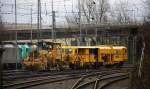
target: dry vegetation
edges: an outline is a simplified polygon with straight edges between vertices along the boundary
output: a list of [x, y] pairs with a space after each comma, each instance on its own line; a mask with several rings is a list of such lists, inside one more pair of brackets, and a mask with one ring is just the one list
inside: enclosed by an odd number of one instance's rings
[[146, 22], [142, 27], [141, 29], [140, 27], [138, 38], [138, 43], [137, 41], [138, 45], [138, 48], [137, 46], [138, 51], [139, 52], [137, 52], [139, 56], [138, 55], [138, 59], [140, 59], [141, 51], [141, 47], [144, 45], [140, 44], [143, 42], [141, 41], [144, 41], [146, 46], [145, 45], [144, 57], [141, 73], [141, 77], [138, 76], [139, 63], [138, 62], [137, 67], [135, 71], [133, 71], [132, 76], [131, 89], [150, 89], [150, 22]]
[[145, 12], [147, 13], [144, 18], [144, 23], [145, 21], [144, 25], [140, 28], [139, 32], [137, 46], [138, 44], [137, 48], [138, 52], [137, 51], [138, 55], [137, 53], [138, 57], [138, 59], [140, 59], [141, 51], [142, 44], [141, 44], [143, 40], [145, 43], [144, 59], [143, 61], [142, 64], [143, 62], [141, 73], [141, 77], [138, 76], [138, 71], [139, 63], [137, 63], [137, 67], [135, 71], [134, 70], [132, 74], [131, 85], [131, 89], [150, 89], [150, 1], [148, 0], [144, 0]]
[[145, 51], [145, 55], [144, 58], [145, 56], [143, 63], [143, 67], [142, 74], [143, 72], [142, 79], [144, 81], [142, 81], [145, 88], [146, 89], [150, 89], [150, 23], [143, 26], [145, 27], [143, 30], [144, 37], [146, 45]]

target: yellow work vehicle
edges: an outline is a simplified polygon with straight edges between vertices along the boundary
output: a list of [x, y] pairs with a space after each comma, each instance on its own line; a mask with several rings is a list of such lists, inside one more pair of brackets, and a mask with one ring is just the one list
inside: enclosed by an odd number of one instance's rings
[[123, 65], [124, 62], [127, 61], [127, 48], [123, 46], [113, 46], [113, 55], [114, 53], [113, 60], [114, 64], [118, 64], [119, 66]]
[[112, 46], [105, 46], [101, 45], [103, 46], [98, 46], [98, 62], [99, 60], [100, 64], [107, 65], [112, 65], [113, 63], [113, 50]]
[[78, 55], [78, 50], [77, 46], [63, 46], [61, 47], [62, 53], [62, 61], [64, 66], [68, 66], [73, 69], [75, 64], [79, 64], [80, 60], [79, 62]]
[[39, 43], [40, 48], [39, 46], [38, 51], [37, 49], [33, 51], [32, 50], [30, 54], [25, 60], [24, 58], [23, 63], [24, 67], [29, 69], [36, 70], [49, 70], [51, 66], [52, 67], [59, 67], [60, 69], [61, 64], [60, 66], [61, 57], [58, 55], [60, 55], [60, 51], [57, 49], [62, 46], [61, 45], [60, 43], [46, 42], [43, 42]]
[[40, 50], [38, 53], [38, 51], [34, 51], [30, 53], [29, 57], [26, 58], [23, 62], [23, 64], [26, 69], [35, 70], [46, 70], [47, 66], [47, 63], [48, 51], [44, 50]]
[[62, 47], [63, 53], [63, 61], [67, 61], [70, 63], [68, 63], [70, 68], [87, 68], [91, 66], [92, 67], [96, 61], [97, 63], [98, 61], [98, 48], [97, 48], [93, 46], [64, 46]]
[[80, 61], [81, 59], [80, 66], [86, 68], [91, 68], [95, 66], [95, 63], [98, 63], [98, 48], [97, 48], [94, 46], [79, 46], [78, 49], [78, 54]]
[[69, 67], [74, 69], [75, 68], [96, 68], [101, 66], [99, 65], [122, 65], [127, 59], [127, 51], [126, 47], [122, 46], [117, 46], [105, 45], [101, 45], [99, 46], [62, 46], [62, 62], [63, 60], [64, 64], [69, 65]]
[[44, 48], [38, 51], [37, 50], [30, 53], [30, 55], [25, 59], [23, 64], [24, 64], [26, 68], [40, 70], [44, 70], [52, 68], [50, 67], [55, 67], [59, 69], [64, 68], [69, 68], [69, 67], [73, 69], [84, 68], [97, 68], [101, 66], [99, 65], [116, 65], [116, 64], [120, 66], [127, 60], [127, 48], [123, 46], [102, 45], [98, 46], [63, 46], [59, 43], [47, 43], [49, 42], [45, 43], [49, 45], [47, 49]]

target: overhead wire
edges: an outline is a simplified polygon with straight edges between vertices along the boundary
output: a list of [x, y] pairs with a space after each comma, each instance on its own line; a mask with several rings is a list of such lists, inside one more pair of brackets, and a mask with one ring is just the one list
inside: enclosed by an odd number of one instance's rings
[[[57, 0], [53, 3], [55, 3], [54, 6], [55, 7], [57, 8], [56, 14], [57, 12], [60, 13], [64, 13], [60, 15], [59, 13], [59, 15], [57, 14], [56, 18], [60, 18], [65, 17], [69, 14], [69, 15], [73, 13], [74, 13], [74, 14], [79, 12], [74, 12], [73, 0], [72, 1], [71, 5], [69, 4], [68, 3], [66, 7], [66, 2], [69, 3], [65, 0], [61, 1], [62, 0]], [[33, 1], [28, 0], [24, 0], [16, 3], [18, 4], [17, 7], [17, 11], [18, 9], [17, 15], [20, 16], [25, 16], [23, 17], [27, 16], [27, 17], [30, 16], [30, 8], [29, 8], [32, 4], [33, 8], [36, 8], [36, 5], [34, 3], [30, 3]], [[41, 2], [41, 6], [44, 11], [43, 10], [41, 14], [43, 15], [41, 16], [45, 15], [42, 19], [42, 22], [45, 18], [46, 15], [46, 20], [47, 18], [47, 16], [51, 16], [52, 15], [50, 11], [49, 12], [48, 8], [51, 4], [47, 2]], [[4, 2], [3, 5], [4, 3], [5, 7], [10, 6], [11, 10], [11, 12], [9, 12], [6, 10], [5, 14], [4, 12], [1, 14], [5, 15], [8, 14], [12, 14], [13, 17], [14, 11], [14, 3], [10, 2], [8, 3]], [[35, 9], [33, 9], [33, 16], [37, 14], [37, 10]], [[72, 6], [72, 10], [70, 11], [67, 10], [67, 8], [68, 6]], [[64, 7], [64, 11], [60, 11], [59, 8], [63, 6]], [[23, 10], [24, 12], [21, 11]], [[23, 19], [25, 18], [21, 18]], [[43, 8], [44, 7], [46, 8]], [[18, 18], [19, 20], [19, 17]]]

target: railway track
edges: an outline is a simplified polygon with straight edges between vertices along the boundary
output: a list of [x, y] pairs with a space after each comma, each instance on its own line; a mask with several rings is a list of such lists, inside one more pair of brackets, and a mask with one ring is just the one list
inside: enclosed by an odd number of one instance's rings
[[[50, 84], [60, 82], [64, 82], [68, 80], [74, 80], [75, 83], [70, 86], [73, 86], [66, 89], [103, 89], [109, 85], [111, 85], [111, 83], [116, 83], [114, 82], [129, 78], [127, 73], [121, 72], [123, 71], [116, 69], [118, 70], [110, 69], [104, 69], [102, 70], [92, 70], [70, 71], [50, 73], [45, 72], [45, 74], [43, 73], [35, 75], [25, 76], [21, 76], [17, 79], [13, 80], [9, 83], [5, 83], [4, 88], [5, 89], [25, 89], [25, 88], [29, 89], [33, 87], [40, 86], [44, 86], [46, 84]], [[25, 78], [26, 79], [23, 79], [21, 78]], [[12, 76], [11, 76], [12, 78], [14, 77]], [[65, 89], [67, 88], [62, 88]]]
[[28, 70], [19, 69], [17, 70], [4, 70], [3, 73], [7, 73], [18, 72], [24, 72]]
[[108, 71], [107, 73], [103, 73], [95, 78], [96, 79], [92, 79], [90, 78], [88, 82], [87, 80], [89, 77], [87, 76], [83, 78], [81, 78], [75, 83], [71, 89], [103, 89], [112, 83], [114, 83], [121, 80], [126, 79], [128, 78], [127, 73], [111, 72], [109, 73]]
[[[41, 77], [33, 79], [34, 78], [24, 81], [20, 81], [18, 82], [14, 81], [13, 83], [5, 84], [3, 87], [6, 89], [20, 89], [29, 88], [31, 87], [45, 84], [57, 82], [64, 81], [72, 79], [80, 79], [84, 77], [91, 77], [95, 76], [100, 75], [103, 73], [109, 72], [108, 73], [110, 72], [107, 70], [108, 71], [104, 70], [106, 71], [101, 71], [97, 72], [99, 71], [95, 71], [91, 72], [93, 71], [82, 73], [77, 72], [76, 74], [74, 73], [67, 74], [61, 75], [60, 75], [56, 77], [56, 75], [54, 76], [49, 76]], [[116, 70], [113, 71], [116, 72]]]
[[42, 78], [32, 80], [23, 82], [10, 84], [8, 85], [7, 85], [2, 86], [6, 89], [22, 89], [31, 87], [45, 84], [50, 83], [61, 81], [65, 81], [66, 80], [80, 78], [80, 76], [79, 75], [76, 75], [72, 76], [68, 76], [54, 77], [49, 76]]
[[[114, 83], [128, 78], [128, 76], [124, 75], [120, 75], [122, 76], [118, 76], [114, 78], [113, 78], [110, 80], [111, 79], [105, 80], [104, 84], [99, 87], [98, 89], [103, 89]], [[97, 89], [96, 87], [95, 89]]]
[[[75, 76], [83, 74], [82, 75], [92, 72], [90, 71], [92, 70], [89, 71], [77, 71], [65, 72], [51, 73], [45, 73], [47, 74], [43, 73], [45, 74], [30, 75], [30, 76], [27, 75], [23, 76], [25, 75], [19, 76], [19, 79], [15, 79], [15, 77], [13, 76], [11, 76], [12, 79], [9, 79], [10, 77], [6, 77], [8, 78], [7, 82], [5, 79], [6, 84], [5, 82], [4, 88], [9, 88], [10, 87], [12, 89], [12, 87], [20, 85], [18, 86], [22, 85], [21, 86], [26, 84], [29, 85], [27, 83], [37, 82], [40, 81], [40, 82], [43, 81], [47, 80], [46, 81], [50, 79], [54, 79], [53, 80], [56, 78], [57, 79], [63, 77], [67, 77], [68, 76], [70, 80], [70, 77], [74, 77]], [[62, 76], [60, 77], [55, 77], [57, 76]], [[94, 72], [98, 72], [96, 71], [91, 71]], [[34, 85], [33, 83], [32, 85]], [[15, 87], [14, 89], [16, 89]], [[10, 80], [12, 81], [9, 81]]]
[[27, 73], [30, 71], [26, 70], [4, 70], [3, 73], [3, 75], [8, 75], [6, 76], [11, 75], [18, 74]]
[[[74, 74], [70, 75], [65, 75], [58, 77], [48, 76], [41, 78], [36, 79], [28, 81], [21, 82], [19, 83], [15, 83], [2, 86], [6, 89], [21, 89], [35, 86], [49, 83], [58, 82], [67, 80], [72, 79], [77, 79], [81, 77], [81, 74], [76, 75]], [[90, 75], [94, 75], [92, 74], [87, 74]]]
[[7, 73], [3, 72], [4, 77], [5, 76], [10, 76], [17, 75], [28, 74], [32, 72], [30, 71], [19, 71], [15, 72], [11, 71], [13, 72], [5, 72]]
[[22, 79], [33, 78], [34, 77], [49, 76], [63, 75], [68, 74], [77, 74], [81, 73], [79, 74], [84, 73], [97, 72], [100, 70], [82, 70], [72, 71], [68, 70], [66, 71], [55, 71], [41, 72], [36, 72], [28, 71], [28, 74], [27, 72], [23, 73], [18, 73], [20, 74], [16, 73], [18, 74], [14, 73], [10, 74], [12, 75], [3, 74], [3, 80], [6, 81], [12, 81]]

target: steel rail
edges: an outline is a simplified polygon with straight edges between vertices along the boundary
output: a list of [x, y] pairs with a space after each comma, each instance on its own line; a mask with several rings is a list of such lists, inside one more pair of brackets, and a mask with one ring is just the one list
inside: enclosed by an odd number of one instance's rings
[[[111, 75], [113, 74], [104, 74], [99, 76], [102, 78], [99, 79], [98, 77], [96, 80], [88, 82], [85, 83], [77, 86], [78, 87], [72, 88], [75, 89], [79, 89], [86, 86], [87, 85], [95, 83], [93, 89], [97, 89], [98, 85], [97, 87], [98, 82], [110, 79], [115, 78], [122, 77], [123, 75], [123, 77], [127, 75], [127, 74], [120, 75], [116, 76], [104, 77], [110, 75]], [[117, 74], [117, 73], [116, 72], [116, 74]]]
[[113, 70], [115, 71], [112, 70], [110, 71], [103, 71], [96, 74], [91, 74], [83, 76], [75, 82], [75, 83], [71, 88], [71, 89], [75, 89], [79, 87], [80, 83], [85, 79], [92, 76], [96, 76], [101, 75], [98, 77], [101, 77], [107, 74], [109, 74], [120, 73], [120, 71]]
[[68, 76], [64, 77], [60, 77], [50, 78], [52, 77], [48, 78], [50, 77], [39, 79], [34, 80], [30, 81], [27, 81], [25, 82], [12, 84], [8, 85], [6, 85], [2, 86], [6, 89], [22, 89], [31, 87], [45, 84], [50, 83], [52, 83], [62, 81], [73, 79], [77, 79], [81, 77], [82, 76]]
[[81, 74], [93, 72], [98, 72], [98, 70], [96, 71], [97, 70], [91, 71], [92, 70], [88, 71], [73, 71], [69, 72], [71, 71], [64, 72], [66, 71], [58, 72], [53, 71], [55, 72], [40, 72], [38, 73], [32, 72], [28, 74], [27, 73], [20, 75], [16, 75], [4, 76], [4, 80], [7, 81], [8, 80], [9, 81], [13, 80], [13, 81], [17, 79], [24, 79], [34, 77], [48, 76], [62, 75], [71, 74], [79, 74], [80, 73]]
[[112, 80], [107, 81], [107, 83], [97, 89], [104, 89], [104, 88], [109, 86], [110, 85], [114, 83], [128, 78], [128, 76], [121, 76], [117, 78]]
[[89, 72], [85, 73], [81, 74], [83, 73], [75, 74], [74, 73], [69, 75], [58, 77], [46, 76], [45, 78], [41, 78], [29, 81], [27, 81], [19, 83], [15, 83], [7, 85], [5, 85], [2, 87], [9, 89], [21, 89], [30, 87], [44, 84], [56, 82], [67, 80], [72, 79], [77, 79], [82, 77], [83, 75], [86, 76], [92, 75], [99, 74], [99, 72], [96, 72], [88, 74], [88, 73]]

